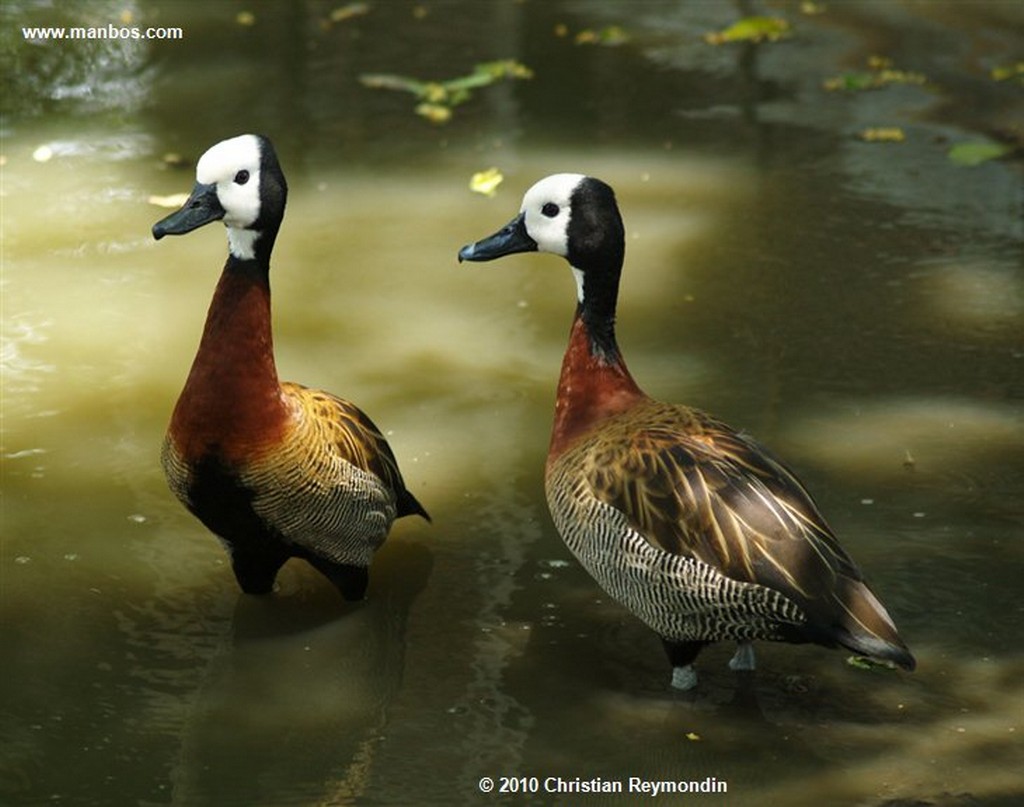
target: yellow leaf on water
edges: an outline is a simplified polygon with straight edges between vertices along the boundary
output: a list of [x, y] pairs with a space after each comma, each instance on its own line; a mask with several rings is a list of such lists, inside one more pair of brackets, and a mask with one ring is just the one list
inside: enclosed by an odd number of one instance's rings
[[869, 142], [903, 142], [905, 139], [905, 135], [902, 129], [898, 127], [877, 127], [863, 130], [859, 135], [862, 140]]
[[698, 734], [694, 732], [689, 732], [685, 735], [687, 740], [694, 741], [701, 741], [702, 737]]
[[1018, 81], [1024, 83], [1024, 61], [1012, 64], [1000, 66], [992, 68], [990, 75], [993, 80], [998, 81], [1006, 81], [1016, 77]]
[[188, 165], [188, 161], [180, 154], [176, 152], [168, 152], [163, 155], [162, 162], [165, 166], [172, 168], [180, 168]]
[[423, 85], [422, 96], [428, 103], [435, 104], [441, 103], [447, 100], [448, 96], [448, 90], [441, 82], [428, 82]]
[[179, 193], [164, 196], [154, 195], [148, 197], [148, 203], [163, 208], [177, 208], [182, 207], [189, 198], [189, 194], [185, 193]]
[[776, 17], [753, 16], [739, 20], [722, 31], [705, 34], [704, 38], [707, 43], [714, 45], [719, 45], [732, 42], [749, 42], [776, 41], [789, 35], [791, 25], [784, 19]]
[[251, 26], [255, 24], [256, 20], [255, 14], [249, 11], [240, 11], [236, 16], [236, 23], [242, 26]]
[[584, 44], [612, 46], [622, 44], [628, 41], [628, 36], [621, 27], [612, 25], [599, 30], [587, 29], [580, 31], [574, 38], [575, 44], [580, 45]]
[[434, 103], [425, 102], [418, 105], [415, 109], [415, 113], [435, 124], [441, 124], [446, 122], [451, 118], [452, 112], [450, 107]]
[[847, 658], [845, 663], [854, 668], [864, 670], [874, 670], [878, 669], [885, 670], [895, 670], [896, 666], [893, 662], [855, 655]]
[[351, 18], [367, 14], [370, 9], [369, 4], [362, 2], [354, 2], [334, 9], [329, 15], [329, 20], [333, 23], [342, 22]]
[[493, 167], [483, 171], [475, 173], [471, 178], [469, 186], [472, 191], [478, 193], [491, 197], [495, 196], [498, 188], [504, 178], [499, 169]]

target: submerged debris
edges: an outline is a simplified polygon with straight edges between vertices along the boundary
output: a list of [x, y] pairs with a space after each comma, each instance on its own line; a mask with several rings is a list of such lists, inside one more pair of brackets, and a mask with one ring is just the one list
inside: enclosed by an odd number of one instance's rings
[[733, 42], [746, 42], [757, 43], [765, 41], [774, 42], [790, 36], [790, 23], [781, 17], [751, 16], [739, 20], [722, 31], [704, 34], [704, 41], [712, 45], [720, 45]]
[[364, 74], [359, 79], [364, 86], [375, 89], [384, 89], [408, 92], [416, 96], [421, 101], [415, 109], [416, 113], [435, 123], [443, 123], [450, 119], [453, 109], [469, 100], [472, 90], [489, 85], [503, 79], [529, 79], [533, 77], [533, 71], [516, 61], [509, 59], [477, 64], [469, 75], [443, 81], [425, 81], [395, 74]]

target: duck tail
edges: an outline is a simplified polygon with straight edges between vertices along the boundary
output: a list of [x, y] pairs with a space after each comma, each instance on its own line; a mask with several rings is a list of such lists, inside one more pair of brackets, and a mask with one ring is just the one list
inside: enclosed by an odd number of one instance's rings
[[833, 637], [837, 643], [857, 653], [876, 659], [891, 662], [908, 671], [915, 670], [916, 661], [897, 631], [895, 624], [882, 604], [864, 582], [859, 580], [848, 580], [849, 584], [840, 599], [842, 615]]
[[399, 518], [411, 515], [418, 515], [425, 519], [430, 524], [432, 521], [431, 517], [415, 496], [403, 487], [398, 491], [397, 500], [397, 515]]

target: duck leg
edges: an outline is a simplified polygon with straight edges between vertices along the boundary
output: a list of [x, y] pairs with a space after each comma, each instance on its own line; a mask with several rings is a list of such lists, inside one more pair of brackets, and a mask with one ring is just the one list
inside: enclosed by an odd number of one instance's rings
[[740, 642], [734, 655], [728, 663], [729, 668], [735, 671], [752, 671], [756, 669], [756, 659], [754, 650], [751, 641]]
[[244, 546], [229, 544], [233, 572], [240, 587], [246, 594], [263, 595], [271, 593], [277, 574], [289, 557], [288, 553], [268, 545]]
[[367, 568], [348, 564], [341, 564], [310, 554], [304, 556], [307, 561], [330, 581], [340, 592], [346, 601], [352, 602], [364, 600], [369, 578]]
[[662, 643], [673, 669], [671, 684], [673, 688], [683, 691], [691, 689], [697, 684], [697, 673], [693, 666], [694, 661], [699, 653], [708, 642], [700, 641], [678, 642], [662, 637]]

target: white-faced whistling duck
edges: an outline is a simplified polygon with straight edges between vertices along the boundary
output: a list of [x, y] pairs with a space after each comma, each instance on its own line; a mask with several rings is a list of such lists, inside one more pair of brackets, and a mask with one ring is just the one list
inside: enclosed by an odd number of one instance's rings
[[372, 421], [355, 405], [329, 393], [278, 380], [273, 351], [269, 275], [271, 253], [285, 212], [287, 185], [273, 147], [266, 137], [248, 134], [222, 141], [205, 152], [197, 164], [196, 183], [185, 205], [153, 226], [153, 237], [184, 234], [218, 219], [226, 224], [229, 253], [210, 306], [197, 354], [174, 410], [162, 451], [162, 464], [171, 490], [226, 547], [240, 589], [253, 595], [271, 592], [278, 570], [291, 557], [303, 558], [328, 578], [348, 601], [364, 598], [372, 555], [383, 543], [395, 518], [415, 514], [430, 520], [424, 508], [406, 488], [390, 446]]
[[625, 248], [624, 228], [612, 188], [595, 178], [561, 173], [541, 180], [526, 193], [519, 216], [494, 235], [461, 248], [459, 260], [486, 261], [518, 252], [549, 252], [567, 259], [577, 283], [578, 302], [561, 371], [545, 477], [546, 496], [554, 524], [573, 554], [601, 587], [659, 634], [673, 669], [672, 685], [687, 690], [697, 683], [693, 663], [704, 645], [725, 639], [740, 643], [730, 667], [754, 669], [753, 639], [838, 646], [912, 670], [916, 663], [891, 619], [794, 474], [754, 440], [701, 411], [653, 400], [638, 387], [625, 364], [614, 333], [615, 311]]

